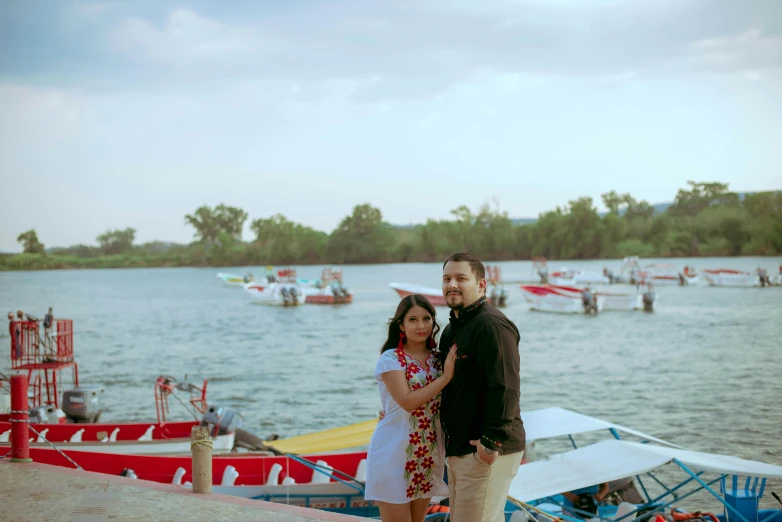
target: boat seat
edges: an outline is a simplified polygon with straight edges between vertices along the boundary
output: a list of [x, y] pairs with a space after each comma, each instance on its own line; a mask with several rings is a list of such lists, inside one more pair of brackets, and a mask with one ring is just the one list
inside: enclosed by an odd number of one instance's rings
[[362, 482], [366, 482], [366, 472], [367, 460], [362, 458], [360, 462], [359, 462], [355, 476], [356, 480]]
[[82, 436], [85, 431], [85, 429], [81, 428], [83, 429], [80, 429], [72, 435], [69, 441], [69, 442], [76, 443], [81, 443], [82, 441]]
[[620, 519], [633, 512], [637, 510], [637, 506], [631, 503], [627, 502], [621, 502], [618, 507], [613, 517], [615, 520]]
[[110, 437], [105, 437], [100, 441], [103, 442], [116, 442], [118, 433], [119, 433], [120, 429], [121, 428], [117, 427], [112, 432], [109, 436]]
[[332, 471], [333, 467], [329, 465], [323, 460], [319, 460], [315, 463], [322, 468], [326, 468], [326, 470], [321, 469], [317, 469], [313, 470], [313, 475], [312, 479], [310, 483], [313, 484], [329, 483], [332, 475], [325, 470]]
[[46, 442], [46, 435], [50, 429], [46, 428], [40, 432], [36, 440], [37, 443], [42, 443]]
[[221, 486], [233, 486], [236, 480], [239, 475], [239, 473], [234, 466], [228, 465], [225, 469], [221, 481]]
[[138, 438], [138, 441], [151, 441], [154, 439], [153, 438], [152, 434], [155, 428], [155, 426], [154, 425], [150, 425], [146, 431], [142, 436]]
[[181, 482], [182, 478], [186, 472], [185, 468], [179, 467], [178, 467], [176, 471], [172, 480], [172, 484], [175, 485], [181, 485]]
[[7, 431], [0, 434], [0, 442], [8, 442], [11, 432], [11, 430], [7, 430]]
[[279, 481], [279, 475], [282, 470], [282, 466], [278, 463], [272, 465], [267, 478], [265, 485], [277, 485]]
[[284, 485], [292, 485], [296, 484], [296, 483], [295, 479], [289, 476], [286, 476], [283, 480], [281, 484]]

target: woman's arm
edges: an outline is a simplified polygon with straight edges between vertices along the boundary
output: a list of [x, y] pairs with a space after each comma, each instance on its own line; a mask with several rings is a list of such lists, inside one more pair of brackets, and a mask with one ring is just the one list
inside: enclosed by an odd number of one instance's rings
[[410, 390], [408, 384], [404, 370], [386, 372], [382, 374], [383, 381], [392, 397], [400, 406], [404, 410], [409, 413], [423, 405], [440, 393], [451, 379], [444, 374], [432, 382], [414, 391]]

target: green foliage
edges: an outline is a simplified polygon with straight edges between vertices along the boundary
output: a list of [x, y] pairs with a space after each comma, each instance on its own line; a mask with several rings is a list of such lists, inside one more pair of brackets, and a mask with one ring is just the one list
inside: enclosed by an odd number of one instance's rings
[[44, 246], [38, 239], [37, 234], [33, 228], [21, 234], [17, 238], [17, 242], [23, 245], [24, 253], [33, 254], [42, 254], [44, 251]]
[[452, 210], [450, 220], [428, 220], [418, 226], [395, 228], [384, 221], [381, 211], [367, 203], [357, 205], [330, 235], [291, 221], [281, 214], [253, 220], [249, 226], [255, 237], [249, 244], [241, 240], [241, 232], [248, 215], [243, 210], [221, 204], [214, 208], [203, 206], [184, 218], [194, 228], [199, 241], [186, 245], [155, 242], [134, 246], [135, 229], [108, 231], [98, 237], [99, 247], [84, 245], [52, 249], [46, 254], [33, 229], [21, 234], [17, 240], [24, 245], [25, 253], [16, 255], [0, 255], [0, 270], [27, 270], [73, 268], [110, 268], [166, 266], [247, 266], [440, 261], [457, 251], [470, 251], [490, 261], [524, 259], [539, 256], [555, 259], [619, 258], [632, 255], [651, 257], [681, 256], [776, 255], [782, 253], [782, 192], [768, 192], [746, 195], [743, 201], [724, 184], [688, 182], [689, 187], [678, 192], [675, 203], [665, 212], [657, 214], [649, 203], [612, 191], [601, 196], [609, 212], [601, 217], [590, 198], [580, 198], [540, 215], [538, 221], [515, 226], [506, 213], [485, 205], [476, 211], [462, 205]]
[[129, 253], [132, 250], [135, 237], [136, 230], [130, 227], [123, 230], [109, 230], [96, 238], [104, 254], [109, 255], [116, 255]]
[[235, 207], [227, 206], [221, 203], [213, 209], [205, 205], [198, 208], [193, 214], [189, 214], [185, 216], [185, 223], [192, 226], [196, 231], [195, 236], [204, 242], [215, 242], [219, 240], [221, 233], [225, 233], [232, 238], [239, 239], [241, 236], [244, 224], [248, 217], [247, 213], [241, 209]]

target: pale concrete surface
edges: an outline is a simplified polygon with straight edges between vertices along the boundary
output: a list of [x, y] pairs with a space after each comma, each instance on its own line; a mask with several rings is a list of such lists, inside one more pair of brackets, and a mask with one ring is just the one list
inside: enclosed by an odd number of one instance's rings
[[136, 521], [215, 521], [219, 520], [242, 521], [297, 522], [325, 521], [338, 522], [356, 522], [368, 519], [285, 505], [214, 494], [197, 496], [181, 487], [56, 467], [38, 463], [22, 464], [0, 460], [0, 502], [3, 512], [2, 521], [95, 521], [99, 520]]

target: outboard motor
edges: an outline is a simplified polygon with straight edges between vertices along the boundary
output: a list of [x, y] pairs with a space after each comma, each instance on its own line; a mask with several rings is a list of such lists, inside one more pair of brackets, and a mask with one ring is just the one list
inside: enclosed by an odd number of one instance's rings
[[[235, 433], [234, 449], [239, 448], [256, 451], [267, 451], [277, 454], [283, 454], [272, 448], [267, 447], [262, 439], [256, 435], [243, 429], [244, 423], [240, 415], [233, 409], [217, 406], [210, 406], [204, 414], [202, 419], [200, 425], [209, 429], [211, 436], [223, 435], [230, 433]], [[273, 440], [277, 436], [272, 436], [267, 440]]]
[[646, 312], [652, 312], [655, 299], [655, 294], [651, 290], [647, 290], [642, 296], [643, 310]]
[[298, 290], [295, 288], [291, 288], [290, 291], [290, 304], [294, 305], [298, 304], [298, 300], [299, 294]]
[[289, 294], [289, 291], [287, 287], [283, 287], [280, 291], [280, 293], [282, 297], [284, 305], [287, 306], [290, 304], [291, 298]]
[[545, 269], [541, 269], [538, 273], [540, 277], [541, 281], [541, 284], [547, 284], [548, 282], [548, 271]]
[[594, 314], [598, 313], [598, 310], [595, 297], [593, 293], [589, 289], [585, 289], [582, 293], [582, 302], [584, 309], [585, 314]]
[[502, 307], [506, 306], [507, 297], [508, 295], [507, 291], [503, 289], [500, 294], [499, 301], [499, 306]]
[[99, 386], [82, 386], [63, 392], [62, 406], [62, 410], [70, 421], [76, 423], [97, 423], [104, 410], [101, 406], [100, 401], [100, 396], [105, 390]]

